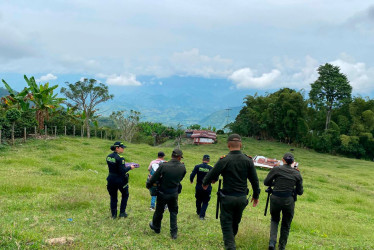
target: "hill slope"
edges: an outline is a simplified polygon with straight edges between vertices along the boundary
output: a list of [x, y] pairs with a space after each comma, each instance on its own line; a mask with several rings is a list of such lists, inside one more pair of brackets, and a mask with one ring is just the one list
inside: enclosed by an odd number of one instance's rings
[[[223, 249], [219, 220], [215, 220], [215, 202], [217, 185], [213, 185], [212, 199], [208, 208], [206, 221], [200, 221], [195, 213], [194, 202], [194, 185], [189, 183], [189, 175], [195, 164], [200, 163], [203, 154], [210, 154], [213, 165], [220, 155], [228, 153], [224, 137], [219, 137], [219, 142], [215, 145], [204, 145], [200, 146], [188, 145], [183, 146], [187, 174], [183, 182], [183, 191], [179, 198], [179, 213], [178, 217], [179, 235], [178, 240], [172, 241], [169, 234], [169, 213], [165, 213], [160, 235], [155, 235], [147, 226], [152, 217], [152, 212], [148, 210], [150, 201], [149, 192], [145, 188], [148, 164], [156, 155], [159, 150], [165, 151], [168, 159], [173, 148], [167, 146], [153, 147], [146, 145], [129, 144], [124, 153], [126, 160], [137, 162], [142, 166], [130, 172], [130, 196], [128, 206], [129, 218], [113, 221], [109, 217], [109, 196], [106, 190], [107, 167], [104, 160], [112, 142], [98, 139], [64, 138], [53, 140], [29, 141], [25, 144], [12, 148], [0, 148], [0, 190], [2, 218], [0, 236], [0, 245], [3, 249], [48, 247], [46, 239], [62, 237], [72, 237], [73, 241], [67, 247], [78, 249], [97, 249], [120, 248], [143, 249]], [[320, 154], [296, 148], [295, 157], [299, 162], [304, 181], [305, 194], [298, 199], [288, 245], [288, 249], [352, 248], [359, 249], [374, 249], [373, 237], [374, 219], [374, 163]], [[259, 207], [254, 208], [249, 206], [245, 210], [236, 241], [239, 249], [263, 249], [267, 248], [270, 217], [263, 217], [266, 197], [262, 183]], [[273, 143], [245, 138], [243, 152], [253, 155], [257, 154], [279, 158], [290, 148], [285, 144]], [[261, 183], [268, 172], [264, 170], [257, 170]]]

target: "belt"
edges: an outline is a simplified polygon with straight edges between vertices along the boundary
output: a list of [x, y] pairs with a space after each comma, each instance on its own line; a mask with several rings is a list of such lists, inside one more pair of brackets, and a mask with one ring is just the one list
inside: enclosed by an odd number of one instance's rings
[[241, 196], [245, 196], [248, 195], [244, 192], [228, 192], [224, 190], [223, 190], [220, 192], [224, 195], [239, 197]]
[[283, 197], [284, 198], [293, 196], [293, 192], [282, 192], [274, 191], [273, 190], [272, 195], [279, 197]]
[[109, 176], [121, 176], [119, 174], [115, 173], [109, 172]]
[[161, 193], [166, 194], [171, 194], [178, 193], [178, 187], [174, 188], [162, 189], [161, 187], [160, 191]]

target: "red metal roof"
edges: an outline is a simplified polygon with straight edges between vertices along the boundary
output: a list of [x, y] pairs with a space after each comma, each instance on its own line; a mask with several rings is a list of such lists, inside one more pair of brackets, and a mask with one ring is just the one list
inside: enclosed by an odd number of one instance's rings
[[216, 136], [217, 137], [215, 132], [206, 130], [194, 130], [192, 136], [191, 134], [191, 138], [209, 138], [215, 140], [216, 140]]

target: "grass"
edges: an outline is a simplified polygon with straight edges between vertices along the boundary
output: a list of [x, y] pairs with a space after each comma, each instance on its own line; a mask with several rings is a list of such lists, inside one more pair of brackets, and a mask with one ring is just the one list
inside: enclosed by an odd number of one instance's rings
[[[179, 234], [177, 240], [171, 241], [169, 233], [169, 215], [166, 211], [163, 221], [161, 235], [156, 235], [147, 226], [152, 217], [152, 212], [148, 210], [150, 203], [149, 193], [145, 186], [148, 163], [156, 157], [158, 151], [163, 150], [169, 160], [173, 146], [171, 141], [155, 148], [144, 144], [128, 144], [124, 154], [127, 162], [138, 162], [141, 167], [130, 172], [130, 196], [127, 210], [129, 218], [118, 220], [110, 220], [109, 197], [106, 188], [107, 167], [105, 161], [106, 155], [110, 153], [109, 147], [112, 142], [107, 140], [74, 138], [66, 137], [53, 140], [36, 140], [14, 147], [0, 147], [0, 208], [1, 214], [0, 249], [9, 249], [69, 248], [78, 249], [223, 249], [222, 238], [219, 221], [215, 219], [215, 202], [217, 185], [213, 185], [212, 199], [208, 208], [206, 221], [200, 221], [195, 214], [194, 201], [194, 185], [189, 184], [189, 175], [196, 164], [200, 163], [203, 154], [211, 154], [212, 164], [228, 151], [224, 136], [219, 138], [219, 143], [214, 145], [186, 145], [182, 147], [187, 174], [183, 182], [183, 190], [179, 198], [179, 213], [178, 218]], [[371, 162], [315, 153], [311, 151], [297, 148], [294, 153], [304, 179], [305, 194], [299, 197], [297, 203], [287, 249], [374, 249], [374, 185], [372, 181], [374, 174], [374, 163]], [[268, 240], [270, 216], [263, 216], [266, 199], [265, 187], [261, 184], [262, 190], [259, 206], [255, 208], [249, 206], [245, 209], [236, 242], [239, 249], [266, 249]], [[245, 138], [243, 152], [252, 155], [262, 155], [279, 158], [290, 149], [288, 145]], [[48, 246], [47, 239], [71, 236], [74, 240], [63, 245]], [[261, 183], [269, 171], [263, 170], [257, 171]]]

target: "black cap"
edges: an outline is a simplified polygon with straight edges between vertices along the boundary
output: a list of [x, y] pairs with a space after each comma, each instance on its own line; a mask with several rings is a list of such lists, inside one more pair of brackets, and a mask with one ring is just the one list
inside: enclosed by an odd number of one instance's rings
[[162, 158], [163, 157], [165, 156], [165, 153], [161, 151], [159, 152], [158, 153], [158, 157]]
[[285, 153], [283, 157], [284, 160], [292, 160], [293, 162], [294, 158], [293, 154], [288, 152], [289, 153]]
[[241, 138], [240, 135], [236, 134], [232, 134], [230, 135], [229, 136], [227, 141], [229, 142], [230, 141], [237, 141], [241, 142]]
[[126, 146], [121, 142], [115, 142], [113, 146], [118, 147], [126, 148]]
[[183, 154], [182, 150], [178, 149], [174, 149], [172, 153], [172, 156], [175, 157], [179, 157], [179, 155], [182, 159], [183, 158]]
[[208, 155], [204, 155], [203, 158], [203, 160], [210, 160], [210, 156]]

